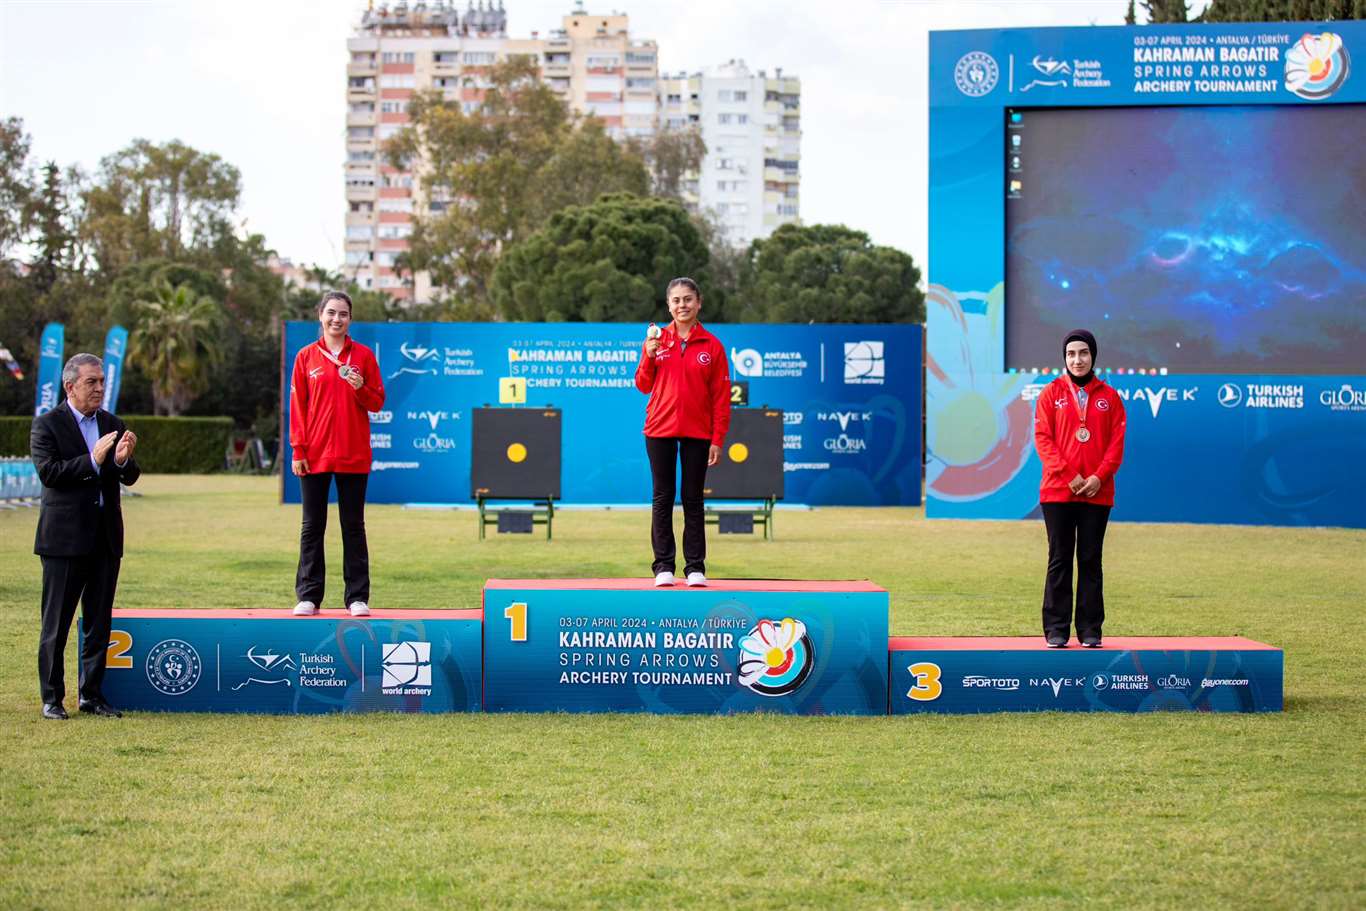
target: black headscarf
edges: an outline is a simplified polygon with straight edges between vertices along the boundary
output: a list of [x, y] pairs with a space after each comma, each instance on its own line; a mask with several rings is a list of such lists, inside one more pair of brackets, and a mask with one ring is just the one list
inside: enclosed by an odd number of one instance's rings
[[1075, 385], [1083, 387], [1089, 383], [1095, 376], [1094, 369], [1098, 348], [1095, 337], [1090, 331], [1083, 329], [1073, 329], [1066, 336], [1064, 340], [1064, 353], [1068, 344], [1073, 341], [1083, 341], [1087, 346], [1090, 352], [1092, 360], [1092, 369], [1085, 375], [1079, 378], [1065, 368], [1064, 372]]

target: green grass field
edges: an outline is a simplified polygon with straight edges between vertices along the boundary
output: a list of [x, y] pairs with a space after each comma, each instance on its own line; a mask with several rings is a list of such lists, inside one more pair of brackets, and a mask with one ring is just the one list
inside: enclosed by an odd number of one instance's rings
[[[69, 723], [40, 720], [36, 673], [40, 569], [31, 552], [36, 509], [0, 514], [0, 908], [585, 907], [865, 907], [1360, 908], [1366, 905], [1366, 622], [1366, 532], [1337, 530], [1116, 524], [1106, 540], [1108, 635], [1246, 635], [1286, 649], [1286, 712], [1264, 716], [1059, 714], [868, 718], [503, 715], [296, 717], [132, 714], [117, 722], [74, 714], [74, 644], [68, 646]], [[776, 541], [710, 536], [710, 576], [868, 578], [890, 589], [893, 635], [1035, 634], [1046, 542], [1039, 522], [926, 522], [920, 509], [826, 509], [778, 513]], [[145, 607], [292, 607], [299, 508], [279, 506], [272, 478], [146, 476], [124, 508], [130, 533], [117, 604]], [[644, 512], [562, 512], [553, 544], [533, 536], [477, 541], [473, 514], [368, 508], [375, 608], [477, 607], [484, 578], [647, 575], [648, 519]], [[340, 551], [334, 512], [329, 543], [331, 607], [340, 601]]]

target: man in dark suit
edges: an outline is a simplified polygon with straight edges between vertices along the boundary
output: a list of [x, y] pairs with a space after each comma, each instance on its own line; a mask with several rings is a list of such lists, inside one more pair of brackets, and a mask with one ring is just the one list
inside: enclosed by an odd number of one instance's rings
[[102, 360], [90, 354], [76, 354], [66, 364], [61, 375], [67, 401], [33, 421], [30, 452], [43, 487], [35, 547], [43, 566], [39, 675], [44, 719], [65, 719], [64, 649], [77, 604], [81, 603], [85, 636], [80, 655], [79, 710], [101, 716], [118, 717], [122, 714], [104, 699], [102, 687], [111, 628], [113, 599], [123, 550], [124, 533], [120, 502], [120, 483], [132, 485], [141, 473], [132, 456], [138, 440], [117, 416], [101, 409], [104, 391]]

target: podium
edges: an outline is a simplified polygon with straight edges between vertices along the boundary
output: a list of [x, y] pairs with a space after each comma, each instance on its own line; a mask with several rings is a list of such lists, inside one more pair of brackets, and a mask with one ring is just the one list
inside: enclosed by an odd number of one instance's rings
[[480, 710], [480, 612], [476, 610], [377, 610], [370, 618], [353, 618], [344, 610], [326, 611], [312, 617], [293, 617], [290, 610], [184, 610], [114, 610], [104, 693], [115, 706], [135, 711], [239, 712], [293, 714], [382, 711], [431, 713]]
[[491, 712], [525, 711], [697, 713], [772, 712], [796, 714], [886, 715], [888, 595], [884, 589], [863, 581], [831, 582], [762, 580], [715, 580], [706, 588], [654, 588], [652, 580], [597, 579], [593, 580], [489, 580], [484, 587], [484, 709]]
[[1170, 711], [1243, 712], [1282, 711], [1284, 651], [1243, 637], [1107, 637], [1102, 649], [1048, 649], [1040, 636], [1026, 637], [934, 638], [892, 638], [889, 643], [891, 714], [1021, 711], [1094, 711], [1127, 712]]

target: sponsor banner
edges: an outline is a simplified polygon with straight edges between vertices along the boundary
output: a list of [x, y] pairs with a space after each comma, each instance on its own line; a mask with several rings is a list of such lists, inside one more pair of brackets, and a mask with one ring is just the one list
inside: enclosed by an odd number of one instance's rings
[[[635, 388], [634, 377], [643, 339], [643, 327], [632, 324], [358, 324], [351, 334], [376, 352], [388, 395], [382, 411], [371, 414], [373, 461], [367, 500], [372, 503], [469, 502], [471, 409], [500, 400], [500, 389], [511, 380], [524, 385], [527, 406], [555, 406], [563, 410], [562, 489], [565, 503], [643, 503], [651, 497], [650, 473], [641, 436], [647, 397]], [[921, 327], [906, 325], [717, 325], [709, 327], [726, 346], [733, 381], [746, 384], [748, 406], [780, 408], [784, 411], [783, 457], [787, 501], [822, 505], [917, 505], [921, 495]], [[315, 323], [287, 323], [285, 368], [290, 370], [297, 350], [317, 339]], [[285, 476], [284, 501], [299, 502], [298, 478]]]
[[124, 362], [128, 339], [128, 330], [120, 325], [114, 325], [109, 330], [106, 336], [104, 352], [102, 359], [105, 373], [105, 386], [102, 407], [111, 413], [116, 413], [118, 397], [121, 385]]
[[831, 590], [757, 591], [707, 589], [658, 591], [527, 587], [508, 581], [508, 588], [485, 588], [485, 710], [602, 712], [717, 713], [766, 711], [794, 714], [886, 714], [887, 678], [883, 650], [887, 635], [888, 594], [865, 584], [831, 583]]
[[[929, 47], [929, 233], [934, 254], [927, 277], [926, 516], [933, 518], [1017, 519], [1037, 515], [1041, 465], [1033, 445], [1032, 410], [1039, 391], [1052, 377], [1011, 371], [1007, 327], [1027, 324], [1007, 303], [1007, 263], [1030, 275], [1029, 258], [1009, 251], [1029, 246], [1006, 224], [1009, 199], [1032, 199], [1048, 171], [1040, 143], [1031, 144], [1030, 110], [1209, 109], [1213, 118], [1231, 105], [1309, 117], [1344, 117], [1336, 106], [1366, 102], [1360, 59], [1366, 51], [1366, 22], [1214, 23], [1120, 27], [993, 29], [931, 32]], [[1069, 241], [1085, 251], [1063, 262], [1126, 264], [1100, 267], [1092, 288], [1048, 257], [1037, 281], [1052, 286], [1060, 311], [1089, 314], [1076, 320], [1099, 335], [1098, 368], [1126, 366], [1126, 374], [1101, 374], [1123, 397], [1129, 422], [1124, 463], [1116, 478], [1115, 520], [1366, 527], [1366, 491], [1358, 468], [1366, 458], [1366, 371], [1332, 368], [1333, 374], [1254, 375], [1283, 363], [1254, 348], [1250, 367], [1167, 375], [1159, 348], [1149, 363], [1116, 360], [1116, 341], [1141, 329], [1112, 305], [1133, 296], [1132, 273], [1155, 299], [1190, 273], [1195, 294], [1236, 257], [1220, 246], [1229, 237], [1242, 250], [1241, 228], [1208, 232], [1209, 260], [1182, 247], [1170, 257], [1127, 235], [1189, 228], [1165, 206], [1164, 190], [1196, 182], [1198, 159], [1165, 159], [1164, 172], [1152, 177], [1152, 194], [1094, 198], [1083, 181], [1066, 188], [1095, 219]], [[1304, 273], [1333, 277], [1310, 288], [1301, 277], [1278, 279], [1277, 290], [1320, 316], [1326, 293], [1353, 290], [1362, 279], [1349, 236], [1331, 260]], [[1348, 315], [1342, 339], [1315, 333], [1324, 320], [1286, 321], [1278, 339], [1300, 364], [1314, 364], [1317, 349], [1343, 360], [1360, 325]], [[1173, 340], [1223, 358], [1246, 332], [1261, 301], [1232, 294], [1249, 312], [1208, 317], [1224, 332], [1174, 332]], [[1243, 209], [1248, 224], [1266, 224], [1286, 238], [1276, 251], [1317, 252], [1332, 233], [1313, 234], [1288, 210]], [[1229, 176], [1229, 195], [1241, 208], [1249, 195], [1239, 188], [1264, 172], [1250, 166]], [[841, 465], [838, 444], [804, 461]], [[1170, 318], [1159, 309], [1138, 318], [1156, 324]], [[1238, 287], [1251, 283], [1242, 272], [1232, 271]], [[1128, 273], [1130, 258], [1146, 264]], [[1288, 180], [1281, 195], [1296, 195]]]
[[61, 380], [61, 373], [64, 362], [64, 325], [56, 322], [45, 325], [41, 337], [38, 369], [35, 385], [35, 407], [34, 416], [39, 416], [55, 408], [65, 398]]
[[246, 612], [192, 612], [180, 617], [115, 614], [104, 689], [112, 704], [135, 711], [176, 711], [305, 714], [378, 711], [417, 712], [479, 711], [482, 664], [478, 612], [404, 611], [401, 619], [336, 617], [304, 618], [245, 616]]
[[1283, 707], [1283, 651], [1276, 649], [1220, 650], [1056, 650], [984, 651], [919, 649], [890, 651], [890, 702], [892, 714], [928, 712], [961, 713], [1016, 711], [1103, 711], [1126, 712], [1169, 711], [1245, 712], [1281, 711]]

